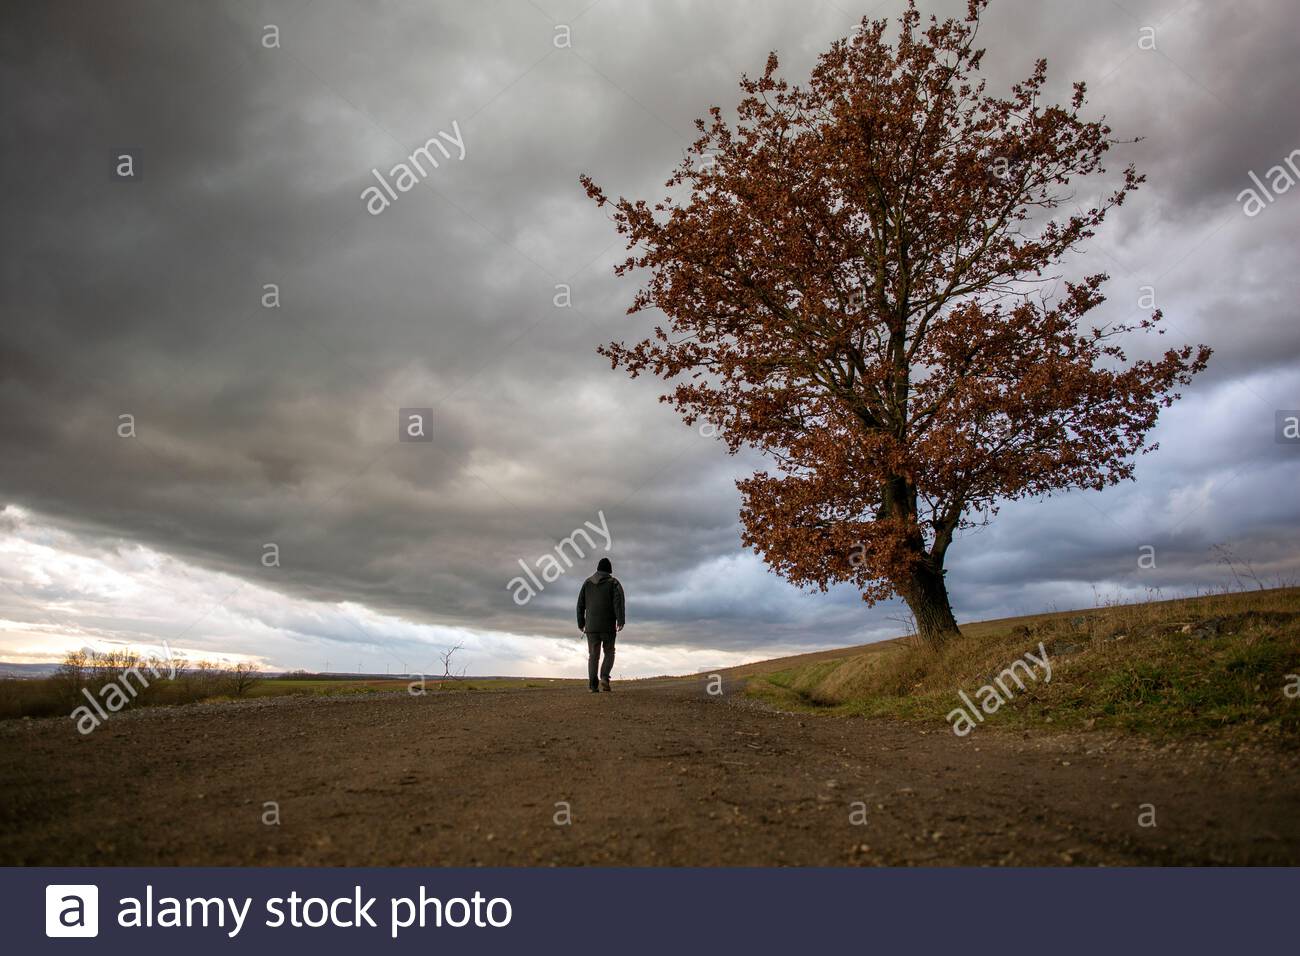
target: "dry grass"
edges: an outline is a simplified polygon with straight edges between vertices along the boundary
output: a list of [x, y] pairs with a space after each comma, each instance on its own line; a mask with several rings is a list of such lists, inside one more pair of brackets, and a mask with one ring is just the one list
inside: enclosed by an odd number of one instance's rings
[[910, 643], [895, 643], [882, 653], [853, 653], [770, 669], [750, 680], [749, 692], [786, 708], [940, 721], [957, 705], [956, 691], [973, 692], [1017, 658], [1043, 644], [1052, 662], [1051, 683], [1032, 684], [998, 712], [996, 725], [1006, 729], [1050, 723], [1062, 729], [1096, 727], [1161, 735], [1211, 733], [1225, 730], [1273, 738], [1293, 744], [1300, 742], [1300, 702], [1284, 692], [1300, 671], [1300, 588], [1219, 594], [1173, 601], [1151, 601], [963, 625], [963, 636], [937, 654]]

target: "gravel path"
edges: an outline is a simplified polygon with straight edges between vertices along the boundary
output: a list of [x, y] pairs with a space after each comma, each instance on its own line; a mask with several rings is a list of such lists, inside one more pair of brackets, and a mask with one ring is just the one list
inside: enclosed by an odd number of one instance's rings
[[143, 710], [117, 716], [83, 739], [67, 720], [7, 721], [0, 728], [0, 862], [9, 865], [331, 865], [803, 865], [1300, 863], [1300, 763], [1294, 755], [1192, 743], [1167, 748], [1094, 734], [1033, 738], [985, 727], [960, 740], [944, 727], [778, 714], [730, 695], [709, 697], [702, 679], [615, 684], [616, 693], [596, 696], [576, 688], [369, 697], [291, 698]]

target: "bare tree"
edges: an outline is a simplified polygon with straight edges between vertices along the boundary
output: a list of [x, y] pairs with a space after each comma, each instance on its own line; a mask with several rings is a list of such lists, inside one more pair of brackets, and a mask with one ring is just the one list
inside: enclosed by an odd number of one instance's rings
[[445, 680], [462, 680], [465, 675], [465, 669], [463, 665], [459, 674], [453, 673], [452, 666], [452, 660], [455, 653], [463, 648], [463, 644], [458, 644], [443, 652], [439, 653], [438, 657], [444, 668], [444, 672], [439, 679], [439, 689], [442, 690]]
[[53, 676], [51, 682], [61, 699], [67, 701], [69, 706], [80, 701], [82, 689], [88, 685], [90, 664], [88, 650], [84, 648], [66, 653], [63, 662]]
[[249, 662], [241, 662], [228, 671], [227, 678], [233, 696], [242, 697], [261, 680], [256, 665]]
[[224, 677], [223, 671], [218, 663], [205, 659], [199, 659], [186, 672], [184, 680], [187, 692], [197, 699], [201, 699], [215, 695]]

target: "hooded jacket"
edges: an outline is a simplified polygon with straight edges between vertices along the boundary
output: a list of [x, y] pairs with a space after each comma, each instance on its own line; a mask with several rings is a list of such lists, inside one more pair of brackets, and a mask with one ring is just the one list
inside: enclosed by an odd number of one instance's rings
[[598, 570], [582, 584], [577, 604], [577, 618], [578, 628], [588, 633], [613, 633], [625, 624], [625, 603], [622, 585], [612, 574]]

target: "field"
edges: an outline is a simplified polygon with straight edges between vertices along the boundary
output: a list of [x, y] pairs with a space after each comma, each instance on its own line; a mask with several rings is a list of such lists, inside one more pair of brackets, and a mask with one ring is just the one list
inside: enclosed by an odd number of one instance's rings
[[[204, 687], [183, 676], [174, 680], [166, 679], [152, 681], [146, 692], [131, 700], [132, 707], [177, 705], [289, 696], [369, 695], [387, 693], [411, 693], [412, 678], [358, 678], [335, 676], [300, 679], [289, 677], [254, 678], [247, 687], [234, 688], [228, 680], [214, 680]], [[66, 716], [74, 707], [86, 703], [79, 689], [71, 689], [57, 678], [0, 678], [0, 718]], [[466, 692], [489, 692], [538, 688], [575, 682], [547, 678], [429, 679], [424, 680], [425, 693]], [[94, 679], [85, 681], [84, 685], [96, 690], [105, 683], [120, 676], [120, 668], [114, 668]]]
[[[331, 679], [277, 679], [260, 682], [251, 688], [245, 696], [252, 698], [300, 695], [371, 694], [386, 692], [409, 693], [412, 681], [408, 678], [347, 680]], [[453, 692], [485, 692], [542, 688], [563, 683], [578, 686], [579, 682], [543, 678], [529, 679], [498, 678], [494, 679], [471, 679], [439, 681], [431, 678], [425, 681], [426, 693]]]
[[[0, 863], [11, 865], [134, 864], [529, 865], [1300, 864], [1300, 753], [1291, 678], [1300, 673], [1299, 592], [1293, 588], [967, 624], [964, 637], [937, 658], [899, 641], [752, 664], [710, 675], [615, 683], [615, 694], [589, 695], [579, 681], [468, 681], [412, 697], [403, 681], [263, 681], [242, 699], [128, 709], [84, 737], [63, 717], [0, 721]], [[1018, 656], [1041, 645], [1053, 662], [1051, 681], [1030, 680], [966, 737], [956, 735], [946, 720], [961, 688], [973, 693]]]

